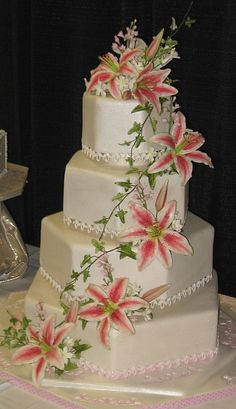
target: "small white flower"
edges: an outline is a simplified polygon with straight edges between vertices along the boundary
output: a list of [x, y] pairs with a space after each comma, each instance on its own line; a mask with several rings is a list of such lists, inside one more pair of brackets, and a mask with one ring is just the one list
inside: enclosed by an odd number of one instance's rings
[[73, 356], [73, 354], [67, 346], [65, 345], [62, 350], [62, 355], [64, 364], [65, 366], [68, 362], [70, 358], [71, 359]]

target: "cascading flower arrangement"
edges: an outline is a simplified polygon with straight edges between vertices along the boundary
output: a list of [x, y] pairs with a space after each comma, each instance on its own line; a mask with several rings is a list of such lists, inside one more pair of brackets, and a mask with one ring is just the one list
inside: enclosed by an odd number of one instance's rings
[[[90, 321], [96, 321], [99, 339], [105, 348], [110, 348], [110, 334], [112, 329], [128, 331], [135, 334], [135, 316], [142, 316], [146, 321], [152, 318], [151, 303], [169, 289], [170, 283], [150, 289], [144, 294], [142, 288], [123, 275], [115, 278], [113, 274], [114, 270], [109, 260], [109, 252], [118, 252], [121, 258], [129, 257], [137, 261], [137, 269], [141, 271], [157, 257], [161, 264], [168, 269], [172, 267], [172, 252], [187, 255], [193, 254], [193, 249], [182, 233], [176, 217], [177, 203], [173, 200], [167, 203], [168, 184], [161, 185], [155, 201], [155, 215], [148, 209], [147, 198], [154, 186], [156, 178], [164, 173], [170, 174], [178, 173], [184, 185], [192, 175], [192, 162], [200, 162], [212, 167], [212, 163], [207, 154], [198, 150], [204, 142], [203, 136], [186, 128], [185, 118], [175, 101], [175, 96], [178, 92], [169, 76], [172, 71], [165, 66], [175, 58], [179, 58], [176, 49], [177, 42], [172, 38], [179, 29], [175, 21], [172, 17], [171, 34], [165, 40], [163, 28], [155, 37], [148, 46], [139, 38], [135, 19], [125, 33], [121, 31], [116, 35], [112, 47], [113, 51], [100, 58], [100, 63], [91, 73], [91, 78], [86, 83], [87, 92], [100, 96], [126, 100], [131, 98], [137, 100], [137, 106], [132, 112], [143, 110], [147, 115], [143, 123], [135, 123], [128, 133], [134, 138], [123, 143], [131, 147], [128, 159], [127, 181], [116, 181], [121, 190], [112, 200], [115, 204], [110, 214], [94, 222], [103, 225], [100, 237], [91, 240], [91, 245], [94, 249], [94, 254], [85, 254], [80, 264], [80, 270], [72, 272], [71, 281], [67, 283], [61, 295], [61, 305], [64, 310], [65, 318], [59, 325], [55, 325], [55, 317], [44, 317], [43, 313], [39, 316], [41, 327], [35, 328], [25, 316], [21, 321], [11, 316], [11, 326], [5, 330], [0, 345], [19, 348], [13, 355], [13, 360], [16, 364], [27, 363], [33, 364], [33, 381], [39, 384], [46, 370], [52, 369], [59, 374], [78, 367], [81, 353], [91, 347], [67, 336], [81, 322], [83, 330]], [[134, 166], [133, 152], [145, 139], [142, 132], [146, 120], [150, 120], [153, 132], [150, 142], [157, 144], [156, 154], [150, 158], [145, 168], [139, 169]], [[70, 306], [64, 303], [63, 295], [73, 297], [76, 282], [81, 279], [85, 282], [90, 278], [90, 269], [95, 264], [101, 271], [101, 284], [95, 284], [91, 278], [83, 298], [77, 300]], [[108, 223], [115, 215], [124, 225], [124, 230], [119, 233], [117, 246], [108, 250], [103, 240]], [[168, 115], [168, 133], [158, 133], [158, 125], [151, 115], [153, 111], [162, 112], [167, 105]], [[125, 225], [127, 211], [130, 211], [135, 223], [134, 227], [127, 229]], [[129, 196], [131, 200], [127, 210], [122, 209], [122, 204]], [[142, 178], [148, 178], [149, 190], [145, 193]], [[185, 23], [189, 27], [194, 20], [186, 16]], [[128, 176], [137, 173], [136, 181], [131, 182]], [[16, 330], [16, 324], [20, 325], [20, 331]]]

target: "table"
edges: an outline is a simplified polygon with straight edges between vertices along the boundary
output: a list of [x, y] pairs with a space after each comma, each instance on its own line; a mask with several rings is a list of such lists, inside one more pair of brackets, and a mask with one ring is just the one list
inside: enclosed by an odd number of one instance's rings
[[[110, 409], [116, 407], [127, 409], [137, 408], [142, 409], [177, 409], [184, 408], [188, 409], [192, 408], [201, 409], [235, 409], [236, 405], [236, 323], [226, 317], [226, 322], [232, 322], [235, 326], [226, 330], [230, 333], [228, 339], [230, 340], [229, 345], [222, 348], [230, 348], [228, 355], [229, 364], [224, 367], [223, 360], [221, 369], [219, 364], [219, 373], [216, 377], [194, 394], [192, 396], [170, 397], [161, 396], [144, 400], [137, 394], [134, 397], [127, 394], [114, 394], [111, 396], [104, 392], [99, 394], [72, 388], [65, 389], [53, 387], [46, 387], [38, 388], [33, 385], [27, 375], [22, 378], [18, 376], [16, 372], [12, 372], [7, 363], [4, 359], [4, 355], [0, 348], [0, 409], [41, 409], [57, 409], [61, 407], [72, 409]], [[39, 265], [39, 252], [38, 248], [31, 246], [27, 246], [30, 261], [28, 270], [23, 278], [10, 282], [1, 284], [0, 289], [0, 302], [4, 304], [8, 297], [18, 297], [18, 294], [24, 294], [30, 284]], [[221, 295], [221, 303], [222, 309], [232, 316], [232, 318], [236, 318], [236, 299], [231, 299]]]

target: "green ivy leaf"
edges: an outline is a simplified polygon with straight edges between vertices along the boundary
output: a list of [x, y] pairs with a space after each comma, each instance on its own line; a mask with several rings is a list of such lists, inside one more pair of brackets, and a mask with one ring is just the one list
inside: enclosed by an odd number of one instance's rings
[[83, 280], [85, 283], [90, 276], [90, 270], [88, 269], [86, 269], [82, 271], [83, 276]]
[[108, 223], [109, 219], [107, 217], [103, 216], [102, 218], [94, 222], [96, 224], [101, 224], [106, 225]]
[[85, 266], [86, 264], [90, 263], [91, 259], [91, 255], [90, 254], [86, 254], [81, 262], [80, 265], [81, 268]]
[[124, 188], [124, 189], [126, 192], [132, 188], [132, 183], [131, 183], [130, 179], [125, 180], [127, 181], [121, 181], [115, 182], [115, 184], [123, 188]]
[[127, 213], [127, 211], [125, 211], [122, 209], [120, 209], [120, 211], [119, 209], [115, 215], [117, 217], [118, 217], [123, 224], [125, 223], [125, 216]]
[[113, 195], [112, 201], [120, 201], [124, 198], [124, 194], [120, 192], [118, 193], [114, 196]]
[[194, 19], [189, 16], [188, 16], [186, 20], [185, 19], [185, 23], [184, 23], [186, 27], [191, 28], [191, 27], [196, 21], [196, 19]]
[[95, 248], [96, 253], [97, 252], [101, 251], [101, 252], [105, 251], [104, 242], [99, 241], [95, 239], [93, 239], [92, 238], [91, 243]]
[[141, 135], [138, 135], [135, 139], [135, 148], [137, 148], [142, 144], [140, 143], [145, 142], [145, 140], [143, 136], [144, 135], [139, 134]]
[[79, 359], [81, 357], [81, 353], [87, 350], [92, 347], [88, 344], [82, 344], [80, 339], [76, 339], [74, 343], [73, 348], [76, 358]]
[[79, 272], [73, 270], [71, 275], [71, 279], [73, 280], [77, 280], [79, 278], [80, 274], [81, 273], [77, 273]]
[[153, 132], [156, 132], [157, 128], [157, 124], [158, 122], [155, 118], [151, 118], [150, 116], [150, 120]]
[[157, 173], [155, 174], [150, 174], [146, 172], [145, 173], [146, 177], [147, 176], [150, 188], [151, 188], [153, 191], [156, 185], [156, 181]]
[[131, 112], [132, 113], [134, 113], [142, 111], [146, 111], [146, 107], [144, 103], [143, 105], [141, 104], [137, 105]]
[[75, 289], [74, 284], [70, 282], [71, 283], [68, 283], [65, 285], [64, 292], [73, 291]]
[[127, 141], [125, 140], [124, 142], [119, 144], [121, 146], [130, 146], [132, 142], [133, 141]]
[[134, 133], [139, 133], [141, 131], [142, 127], [140, 123], [137, 123], [136, 120], [133, 124], [132, 128], [129, 129], [128, 134], [129, 135], [133, 134]]
[[120, 244], [118, 251], [120, 254], [120, 259], [122, 259], [126, 257], [129, 257], [135, 260], [136, 260], [136, 254], [132, 249], [132, 242], [129, 243], [121, 244]]

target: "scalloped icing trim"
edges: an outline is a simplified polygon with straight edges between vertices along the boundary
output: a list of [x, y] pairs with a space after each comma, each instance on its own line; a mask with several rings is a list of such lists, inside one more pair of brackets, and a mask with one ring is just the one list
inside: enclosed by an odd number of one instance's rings
[[[73, 219], [65, 215], [64, 216], [64, 225], [65, 223], [68, 227], [72, 226], [74, 229], [84, 231], [84, 230], [88, 233], [95, 232], [93, 233], [100, 234], [103, 230], [103, 226], [101, 225], [97, 225], [93, 223], [92, 224], [88, 224], [88, 223]], [[111, 238], [119, 236], [118, 235], [118, 231], [112, 230], [108, 228], [107, 227], [103, 235], [109, 235]]]
[[[159, 299], [154, 300], [150, 303], [150, 307], [153, 308], [157, 305], [161, 310], [168, 306], [170, 306], [175, 303], [188, 296], [191, 296], [198, 289], [205, 286], [213, 277], [212, 273], [211, 273], [185, 289], [182, 290], [176, 294], [164, 299], [159, 300]], [[39, 270], [42, 277], [60, 294], [63, 292], [63, 287], [42, 268], [41, 266]], [[80, 300], [80, 297], [73, 296], [67, 293], [62, 294], [66, 300], [70, 302], [76, 300]]]
[[[79, 220], [73, 219], [65, 215], [64, 214], [63, 219], [64, 224], [76, 230], [87, 231], [85, 232], [90, 233], [92, 232], [98, 235], [100, 235], [103, 231], [103, 226], [98, 224], [97, 225], [93, 223], [89, 224], [85, 222], [83, 222]], [[181, 231], [185, 223], [185, 219], [183, 223], [181, 220], [177, 218], [172, 222], [176, 224], [176, 226], [173, 230], [180, 231]], [[108, 234], [111, 238], [115, 237], [118, 237], [119, 233], [118, 231], [114, 230], [112, 230], [106, 227], [105, 231], [104, 232], [104, 236]]]
[[[82, 152], [88, 157], [93, 160], [96, 160], [97, 162], [114, 163], [118, 165], [124, 165], [128, 166], [127, 161], [127, 160], [130, 155], [125, 153], [111, 153], [107, 152], [105, 153], [96, 151], [84, 144], [82, 144]], [[139, 153], [133, 154], [133, 160], [137, 163], [146, 163], [151, 161], [155, 158], [156, 154], [156, 153], [153, 148], [153, 150], [149, 152]]]
[[154, 374], [159, 371], [174, 369], [183, 366], [194, 364], [208, 360], [213, 358], [217, 355], [219, 347], [219, 342], [217, 342], [217, 347], [213, 350], [207, 351], [181, 357], [176, 359], [164, 361], [160, 361], [149, 365], [143, 366], [133, 367], [128, 369], [120, 370], [107, 370], [96, 365], [95, 365], [83, 358], [79, 359], [78, 363], [80, 370], [73, 373], [75, 376], [80, 374], [84, 372], [89, 372], [113, 380], [126, 379], [131, 377], [135, 377], [141, 375], [145, 375]]

